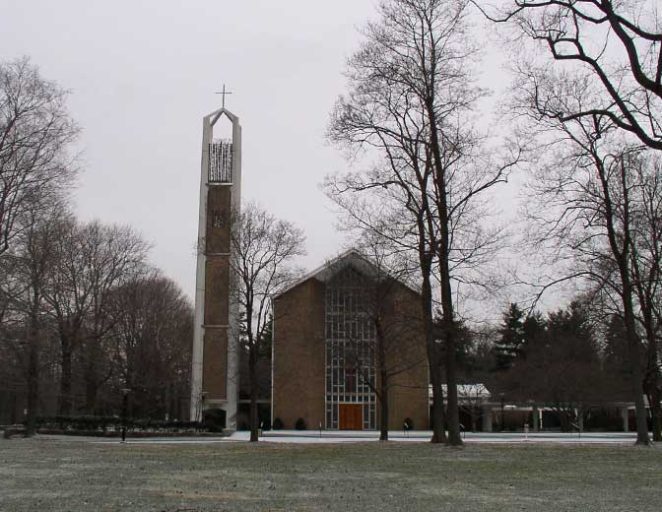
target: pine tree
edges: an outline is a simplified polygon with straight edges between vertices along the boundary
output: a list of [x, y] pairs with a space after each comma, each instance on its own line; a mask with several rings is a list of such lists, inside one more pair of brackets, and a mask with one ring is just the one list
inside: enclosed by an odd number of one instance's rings
[[630, 368], [627, 363], [628, 359], [628, 351], [626, 339], [626, 331], [622, 316], [614, 313], [609, 319], [605, 334], [603, 354], [603, 364], [605, 372], [609, 377], [609, 387], [608, 391], [613, 399], [627, 399], [630, 388]]
[[502, 325], [499, 331], [500, 337], [494, 346], [496, 365], [496, 370], [501, 371], [509, 369], [517, 358], [521, 356], [526, 339], [525, 334], [525, 314], [515, 303], [511, 303], [508, 311], [504, 313]]

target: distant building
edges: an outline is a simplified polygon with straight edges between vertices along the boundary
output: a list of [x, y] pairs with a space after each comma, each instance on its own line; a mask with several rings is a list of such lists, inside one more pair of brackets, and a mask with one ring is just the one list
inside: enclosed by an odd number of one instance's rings
[[422, 331], [420, 297], [416, 291], [380, 271], [378, 267], [354, 251], [350, 251], [323, 266], [295, 283], [274, 298], [272, 418], [281, 420], [285, 428], [294, 428], [298, 420], [303, 420], [308, 428], [370, 430], [379, 428], [379, 405], [375, 389], [379, 389], [379, 374], [376, 314], [388, 330], [386, 343], [385, 368], [392, 373], [389, 400], [390, 429], [402, 429], [405, 419], [416, 429], [429, 429], [428, 384], [428, 371], [424, 336]]

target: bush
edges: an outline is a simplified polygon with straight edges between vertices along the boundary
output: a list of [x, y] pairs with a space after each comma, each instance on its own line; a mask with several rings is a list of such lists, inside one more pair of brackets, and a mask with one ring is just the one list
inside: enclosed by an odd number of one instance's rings
[[56, 416], [54, 417], [38, 417], [36, 421], [37, 428], [55, 428], [65, 430], [106, 431], [108, 427], [112, 427], [121, 424], [121, 419], [116, 417], [88, 416]]
[[203, 414], [203, 425], [211, 432], [222, 432], [226, 427], [226, 412], [221, 409], [206, 409]]
[[305, 420], [302, 418], [298, 418], [295, 424], [295, 429], [298, 430], [306, 430], [307, 426]]
[[259, 427], [264, 431], [272, 430], [271, 408], [269, 404], [259, 404], [258, 407]]
[[126, 418], [124, 422], [121, 417], [113, 416], [108, 417], [98, 416], [55, 416], [53, 417], [38, 417], [36, 421], [36, 425], [38, 429], [87, 432], [106, 432], [109, 430], [119, 431], [124, 425], [130, 430], [163, 431], [200, 430], [205, 426], [197, 422], [183, 421], [170, 421], [146, 419]]
[[284, 429], [284, 424], [282, 420], [278, 417], [273, 421], [272, 428], [275, 430], [280, 430]]

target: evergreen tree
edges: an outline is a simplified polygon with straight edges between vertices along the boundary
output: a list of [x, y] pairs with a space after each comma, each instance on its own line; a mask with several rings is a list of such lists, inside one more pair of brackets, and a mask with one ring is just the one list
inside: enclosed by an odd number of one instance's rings
[[525, 319], [523, 324], [524, 338], [523, 355], [526, 356], [526, 354], [530, 348], [543, 342], [546, 331], [546, 322], [541, 313], [537, 311], [535, 311]]
[[586, 406], [600, 401], [602, 390], [601, 385], [602, 377], [596, 340], [593, 328], [581, 303], [574, 300], [568, 308], [549, 313], [545, 323], [546, 328], [543, 336], [527, 347], [526, 362], [524, 372], [529, 383], [528, 392], [532, 398], [538, 402], [545, 403], [556, 411], [563, 430], [569, 429], [573, 422], [581, 423]]
[[494, 347], [496, 366], [496, 371], [502, 371], [511, 368], [514, 362], [522, 353], [525, 342], [525, 314], [515, 303], [511, 303], [507, 312], [504, 313], [502, 325], [499, 331], [500, 336]]
[[608, 322], [605, 336], [603, 354], [603, 365], [605, 374], [609, 376], [608, 383], [608, 393], [612, 399], [624, 400], [629, 397], [631, 372], [628, 363], [628, 351], [625, 326], [622, 316], [616, 314], [612, 314]]

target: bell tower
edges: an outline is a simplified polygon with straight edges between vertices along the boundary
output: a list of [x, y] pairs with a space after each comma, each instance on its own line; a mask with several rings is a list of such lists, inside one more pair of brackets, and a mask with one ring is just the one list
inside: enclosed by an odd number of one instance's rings
[[[232, 219], [240, 208], [241, 178], [241, 128], [238, 117], [225, 108], [225, 89], [224, 85], [222, 107], [203, 118], [203, 128], [199, 212], [193, 353], [192, 358], [191, 408], [190, 417], [192, 421], [201, 421], [204, 409], [220, 409], [225, 411], [225, 427], [235, 431], [238, 393], [239, 331], [239, 308], [234, 296], [235, 285], [230, 266], [232, 228]], [[231, 129], [229, 138], [214, 137], [215, 127], [229, 123]]]

